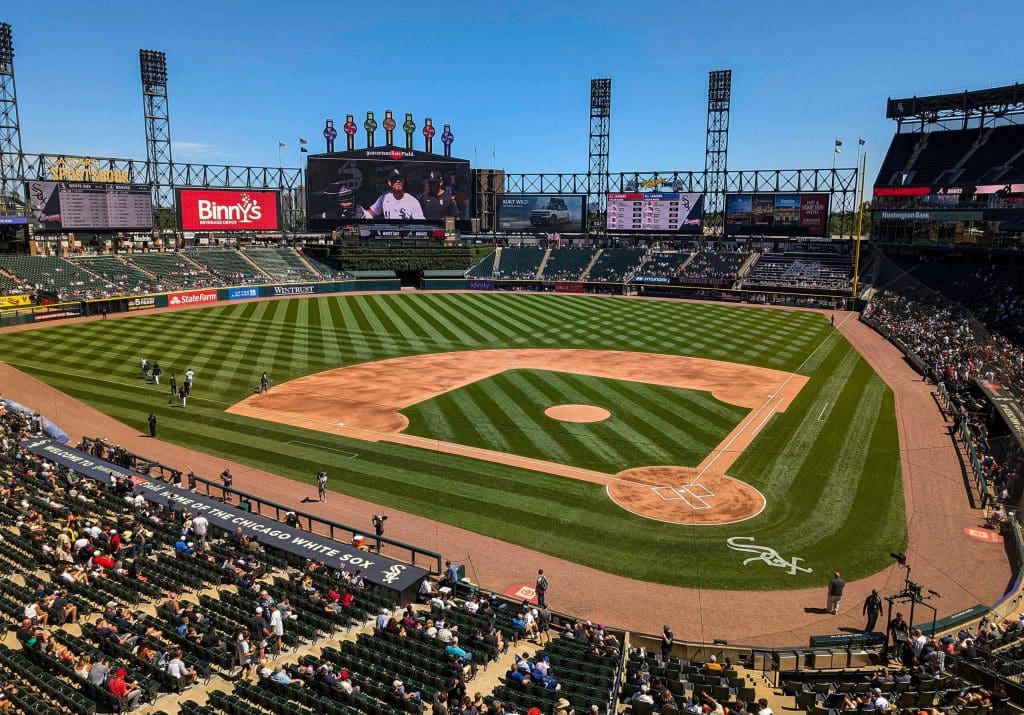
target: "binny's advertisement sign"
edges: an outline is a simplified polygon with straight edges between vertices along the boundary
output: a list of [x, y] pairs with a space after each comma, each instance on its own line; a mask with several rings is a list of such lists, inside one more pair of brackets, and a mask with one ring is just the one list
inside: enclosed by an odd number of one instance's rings
[[177, 205], [180, 229], [184, 231], [234, 231], [280, 230], [280, 195], [278, 191], [215, 189], [178, 189], [177, 194]]

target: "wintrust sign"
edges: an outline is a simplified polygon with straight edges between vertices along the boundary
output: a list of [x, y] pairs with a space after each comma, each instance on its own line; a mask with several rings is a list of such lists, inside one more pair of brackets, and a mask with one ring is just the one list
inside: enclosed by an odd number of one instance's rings
[[190, 189], [180, 189], [177, 194], [181, 229], [185, 231], [224, 230], [276, 230], [280, 229], [279, 212], [279, 193], [274, 191]]
[[217, 290], [203, 290], [174, 293], [168, 295], [168, 307], [196, 305], [213, 302], [217, 302]]

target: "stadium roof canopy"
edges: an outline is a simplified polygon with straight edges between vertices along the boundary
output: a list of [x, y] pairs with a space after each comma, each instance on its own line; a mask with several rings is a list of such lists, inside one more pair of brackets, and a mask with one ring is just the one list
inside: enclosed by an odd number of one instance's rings
[[1016, 83], [1001, 87], [957, 93], [905, 98], [889, 98], [887, 102], [886, 117], [897, 121], [912, 120], [933, 122], [958, 116], [962, 117], [983, 116], [1000, 117], [1024, 112], [1024, 84]]

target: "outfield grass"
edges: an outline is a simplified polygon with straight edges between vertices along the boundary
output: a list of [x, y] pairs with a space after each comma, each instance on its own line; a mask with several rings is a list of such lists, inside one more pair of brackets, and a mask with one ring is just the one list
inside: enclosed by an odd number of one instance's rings
[[[571, 465], [611, 474], [634, 467], [656, 465], [697, 466], [747, 414], [750, 410], [718, 401], [707, 392], [544, 370], [509, 370], [402, 410], [409, 420], [407, 433]], [[564, 404], [583, 404], [606, 408], [612, 416], [596, 423], [568, 423], [545, 416], [546, 408]]]
[[[589, 297], [500, 294], [379, 295], [254, 302], [64, 326], [0, 335], [0, 358], [142, 431], [150, 410], [161, 420], [161, 438], [311, 483], [321, 465], [327, 466], [333, 489], [390, 507], [406, 510], [615, 573], [670, 584], [729, 589], [801, 588], [825, 583], [834, 569], [856, 579], [888, 565], [887, 552], [904, 548], [906, 530], [892, 394], [855, 351], [819, 314], [727, 306]], [[599, 485], [388, 443], [369, 443], [228, 414], [223, 409], [250, 394], [264, 369], [275, 383], [334, 367], [404, 355], [504, 347], [609, 349], [686, 355], [763, 366], [807, 375], [810, 379], [791, 408], [768, 423], [730, 472], [752, 484], [767, 497], [767, 507], [757, 518], [724, 527], [691, 527], [659, 523], [629, 514], [609, 501]], [[140, 357], [161, 362], [165, 376], [194, 368], [197, 381], [187, 411], [167, 405], [165, 390], [136, 378]], [[742, 566], [747, 555], [726, 548], [730, 536], [752, 536], [787, 559], [798, 556], [814, 573], [793, 575], [760, 562]], [[357, 453], [355, 460], [333, 449]]]

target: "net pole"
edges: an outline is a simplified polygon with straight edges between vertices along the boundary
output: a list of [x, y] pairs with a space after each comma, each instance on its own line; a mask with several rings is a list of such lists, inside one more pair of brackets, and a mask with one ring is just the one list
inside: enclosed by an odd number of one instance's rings
[[867, 153], [865, 152], [861, 157], [860, 178], [859, 185], [858, 207], [855, 234], [855, 243], [854, 272], [852, 284], [852, 298], [856, 299], [858, 287], [859, 276], [862, 230], [866, 168]]

